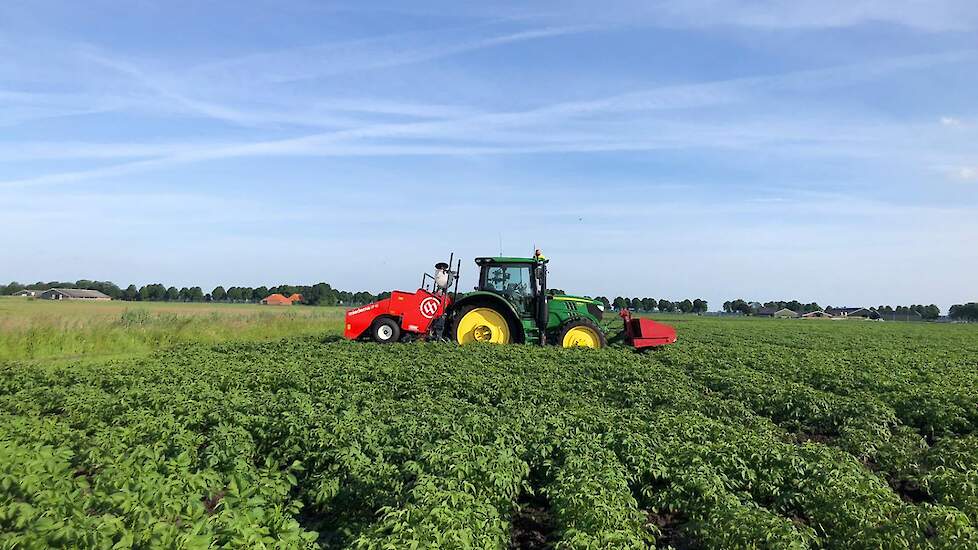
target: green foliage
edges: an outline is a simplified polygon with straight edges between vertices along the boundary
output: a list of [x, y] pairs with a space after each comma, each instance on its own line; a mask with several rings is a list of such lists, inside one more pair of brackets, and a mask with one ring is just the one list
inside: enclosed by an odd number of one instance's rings
[[[528, 500], [535, 499], [554, 526], [546, 541], [555, 548], [826, 548], [831, 549], [978, 548], [978, 368], [978, 332], [970, 325], [797, 323], [689, 318], [682, 321], [679, 344], [647, 355], [616, 347], [596, 350], [421, 343], [385, 346], [309, 337], [270, 342], [177, 346], [146, 357], [80, 365], [70, 363], [0, 363], [0, 548], [227, 547], [506, 548]], [[133, 312], [125, 320], [133, 330], [154, 320]]]
[[956, 304], [952, 306], [949, 311], [949, 317], [953, 319], [972, 322], [978, 322], [978, 303], [972, 302], [965, 304]]
[[261, 286], [256, 288], [232, 286], [226, 289], [219, 284], [210, 294], [205, 294], [201, 287], [168, 288], [159, 283], [150, 284], [139, 287], [130, 284], [124, 291], [112, 282], [104, 281], [79, 280], [74, 282], [37, 282], [26, 286], [17, 282], [12, 282], [6, 285], [0, 285], [0, 296], [11, 295], [26, 288], [32, 289], [71, 288], [98, 290], [117, 300], [131, 301], [198, 302], [208, 301], [256, 303], [275, 292], [287, 296], [298, 293], [303, 296], [302, 304], [331, 306], [340, 305], [357, 305], [369, 303], [384, 295], [390, 296], [388, 291], [377, 295], [364, 291], [353, 292], [334, 289], [324, 282], [313, 285], [281, 285], [270, 287]]

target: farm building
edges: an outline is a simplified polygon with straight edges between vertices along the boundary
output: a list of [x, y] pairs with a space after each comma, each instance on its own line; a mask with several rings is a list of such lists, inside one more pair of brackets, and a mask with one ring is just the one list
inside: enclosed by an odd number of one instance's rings
[[44, 292], [43, 290], [29, 289], [24, 289], [13, 294], [13, 296], [24, 297], [37, 297]]
[[111, 300], [111, 297], [99, 291], [83, 289], [71, 289], [60, 288], [56, 289], [50, 289], [43, 292], [38, 296], [42, 299], [55, 300], [76, 300], [99, 301], [106, 301]]
[[798, 317], [798, 313], [792, 310], [786, 308], [764, 307], [757, 311], [755, 315], [761, 317], [788, 318], [793, 318]]
[[802, 318], [810, 319], [825, 318], [832, 318], [832, 315], [822, 310], [810, 312], [801, 315]]
[[880, 319], [880, 315], [876, 311], [860, 307], [851, 307], [833, 308], [829, 307], [824, 311], [836, 319], [866, 319], [875, 320]]
[[281, 294], [275, 293], [277, 294], [272, 294], [261, 300], [260, 304], [267, 305], [291, 305], [302, 300], [302, 296], [299, 294], [292, 294], [291, 296], [287, 297]]

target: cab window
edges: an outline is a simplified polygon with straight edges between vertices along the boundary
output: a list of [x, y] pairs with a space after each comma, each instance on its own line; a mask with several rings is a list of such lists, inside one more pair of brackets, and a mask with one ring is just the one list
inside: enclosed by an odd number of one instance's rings
[[487, 290], [492, 290], [516, 300], [532, 297], [535, 287], [531, 278], [529, 266], [492, 266], [487, 269], [485, 282]]

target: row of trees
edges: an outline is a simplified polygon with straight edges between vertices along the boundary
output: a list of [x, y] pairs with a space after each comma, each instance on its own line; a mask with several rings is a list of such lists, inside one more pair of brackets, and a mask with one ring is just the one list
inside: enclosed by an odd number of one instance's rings
[[[327, 282], [313, 285], [281, 285], [269, 287], [219, 286], [207, 293], [199, 286], [178, 288], [157, 283], [140, 286], [130, 285], [124, 289], [109, 281], [79, 280], [74, 282], [39, 282], [26, 285], [16, 282], [0, 286], [0, 295], [10, 295], [25, 289], [76, 288], [97, 290], [117, 300], [136, 301], [207, 302], [255, 303], [275, 292], [284, 295], [302, 294], [302, 303], [312, 305], [357, 305], [388, 297], [389, 291], [377, 295], [364, 291], [352, 292], [334, 289]], [[698, 298], [693, 300], [671, 301], [666, 299], [617, 297], [613, 300], [599, 296], [606, 308], [620, 310], [626, 308], [637, 311], [662, 312], [705, 313], [709, 307], [707, 301]], [[799, 313], [806, 313], [823, 309], [817, 302], [803, 303], [797, 300], [782, 300], [759, 303], [738, 299], [724, 302], [722, 311], [730, 313], [754, 314], [762, 307], [786, 308]], [[927, 305], [915, 304], [908, 306], [896, 306], [882, 305], [871, 309], [878, 312], [900, 314], [915, 312], [927, 321], [940, 318], [940, 308], [934, 304]], [[978, 302], [951, 305], [949, 312], [950, 319], [966, 321], [978, 321]]]
[[807, 313], [823, 309], [815, 302], [807, 303], [803, 303], [797, 300], [783, 301], [770, 301], [762, 304], [758, 302], [748, 302], [742, 299], [723, 302], [723, 311], [729, 313], [741, 313], [747, 315], [753, 314], [762, 308], [788, 309], [800, 313]]
[[956, 304], [951, 306], [949, 312], [949, 317], [952, 319], [971, 322], [978, 322], [978, 303], [972, 302], [965, 304]]
[[364, 304], [389, 295], [383, 292], [380, 296], [364, 291], [352, 292], [333, 289], [328, 283], [319, 283], [311, 286], [297, 285], [288, 285], [249, 287], [233, 286], [226, 288], [220, 284], [208, 293], [198, 286], [178, 288], [157, 283], [140, 286], [130, 285], [124, 289], [111, 282], [103, 281], [80, 280], [73, 282], [42, 282], [26, 285], [15, 282], [0, 287], [0, 295], [10, 295], [25, 289], [46, 290], [52, 288], [76, 288], [100, 291], [116, 300], [133, 301], [200, 302], [255, 303], [274, 293], [286, 295], [302, 294], [302, 303], [312, 305], [341, 305]]
[[[762, 308], [788, 309], [803, 314], [823, 309], [817, 302], [803, 303], [797, 300], [783, 301], [771, 301], [761, 304], [757, 302], [748, 302], [742, 299], [723, 302], [723, 311], [730, 313], [741, 313], [747, 315], [755, 314]], [[916, 304], [908, 306], [896, 306], [882, 305], [868, 308], [879, 313], [894, 314], [898, 315], [915, 313], [925, 320], [937, 320], [940, 316], [940, 307], [934, 304], [927, 305]], [[828, 305], [825, 309], [830, 309], [833, 307]], [[951, 306], [960, 308], [965, 306]]]
[[602, 295], [594, 299], [601, 301], [607, 310], [613, 307], [615, 310], [630, 309], [635, 311], [654, 312], [652, 311], [666, 312], [705, 313], [708, 309], [708, 302], [698, 298], [693, 300], [687, 299], [680, 301], [672, 301], [664, 299], [657, 300], [653, 298], [629, 298], [618, 296], [612, 301]]
[[915, 304], [910, 306], [896, 306], [895, 308], [888, 305], [881, 305], [876, 308], [869, 308], [881, 313], [894, 314], [898, 315], [903, 314], [917, 313], [923, 320], [937, 320], [940, 316], [940, 309], [936, 304], [924, 305]]

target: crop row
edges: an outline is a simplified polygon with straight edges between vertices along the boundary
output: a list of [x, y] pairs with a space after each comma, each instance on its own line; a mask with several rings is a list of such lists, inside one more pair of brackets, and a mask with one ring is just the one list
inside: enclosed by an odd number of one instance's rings
[[[147, 358], [86, 366], [9, 364], [0, 366], [0, 542], [3, 547], [119, 547], [178, 546], [411, 548], [506, 548], [528, 499], [551, 527], [536, 534], [560, 548], [639, 548], [670, 545], [697, 548], [978, 548], [978, 447], [970, 411], [922, 421], [897, 406], [899, 396], [914, 389], [901, 381], [931, 377], [877, 374], [877, 388], [850, 371], [855, 360], [840, 363], [840, 352], [792, 334], [715, 338], [716, 325], [688, 326], [686, 346], [647, 356], [611, 348], [597, 352], [420, 344], [391, 347], [300, 339], [271, 344], [183, 347]], [[969, 378], [966, 343], [959, 355], [934, 344], [905, 350], [904, 371], [941, 370], [949, 377]], [[933, 393], [933, 411], [956, 410], [967, 392]], [[872, 366], [871, 356], [894, 368], [885, 338], [858, 363]], [[833, 382], [825, 365], [808, 372], [820, 352], [849, 385]], [[950, 387], [933, 375], [934, 388]]]

